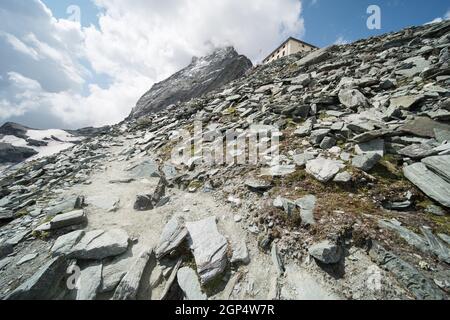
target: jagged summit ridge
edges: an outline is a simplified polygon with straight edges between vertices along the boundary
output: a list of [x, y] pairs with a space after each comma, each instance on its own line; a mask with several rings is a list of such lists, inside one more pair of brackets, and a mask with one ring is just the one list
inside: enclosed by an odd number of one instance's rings
[[194, 57], [189, 65], [162, 82], [156, 84], [146, 93], [141, 97], [132, 111], [130, 117], [135, 118], [162, 110], [170, 105], [188, 101], [193, 98], [203, 95], [244, 75], [252, 66], [251, 61], [243, 55], [239, 55], [233, 47], [225, 47], [214, 50], [211, 54], [200, 58]]

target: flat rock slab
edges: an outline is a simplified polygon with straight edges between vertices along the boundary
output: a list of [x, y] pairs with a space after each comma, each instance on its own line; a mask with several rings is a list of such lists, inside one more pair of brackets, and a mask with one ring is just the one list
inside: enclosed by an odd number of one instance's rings
[[46, 263], [34, 274], [7, 296], [4, 300], [49, 300], [54, 298], [59, 283], [64, 276], [68, 264], [66, 259], [62, 257], [56, 257]]
[[51, 221], [40, 226], [35, 229], [37, 231], [49, 231], [63, 228], [68, 227], [74, 225], [79, 225], [85, 223], [87, 219], [86, 213], [82, 210], [78, 210], [58, 215], [54, 217]]
[[51, 249], [52, 254], [55, 256], [66, 255], [70, 254], [70, 253], [72, 249], [80, 240], [85, 234], [85, 231], [81, 230], [78, 230], [61, 236], [56, 240]]
[[263, 192], [268, 190], [272, 188], [272, 183], [262, 179], [252, 178], [250, 178], [245, 181], [245, 184], [250, 190], [259, 192]]
[[417, 117], [417, 118], [407, 123], [400, 128], [401, 131], [409, 133], [418, 136], [422, 137], [435, 138], [435, 129], [450, 130], [450, 125], [439, 122], [426, 117]]
[[78, 287], [76, 296], [76, 300], [95, 300], [96, 297], [102, 282], [102, 262], [98, 263], [95, 263], [88, 266], [81, 271], [80, 276], [78, 282]]
[[261, 175], [264, 176], [277, 176], [275, 177], [285, 176], [294, 173], [296, 170], [295, 165], [277, 165], [269, 168], [263, 168], [261, 171]]
[[192, 269], [188, 267], [184, 267], [179, 269], [177, 275], [177, 280], [180, 287], [184, 294], [185, 300], [207, 300], [207, 295], [202, 292], [201, 287], [196, 272]]
[[369, 254], [373, 261], [396, 276], [397, 280], [407, 287], [410, 292], [419, 300], [441, 300], [445, 299], [445, 295], [433, 281], [426, 277], [410, 264], [401, 259], [392, 253], [383, 248], [382, 246], [375, 242], [369, 252]]
[[300, 208], [300, 214], [302, 222], [302, 224], [309, 225], [315, 225], [314, 212], [317, 200], [317, 198], [313, 195], [308, 195], [298, 200], [294, 203]]
[[150, 257], [152, 253], [152, 250], [146, 250], [141, 253], [139, 257], [131, 267], [127, 273], [120, 282], [115, 291], [113, 296], [113, 300], [136, 300], [140, 287], [143, 274], [149, 262]]
[[297, 66], [303, 66], [307, 67], [324, 61], [330, 58], [331, 57], [331, 53], [329, 52], [329, 48], [323, 48], [318, 50], [314, 51], [298, 61], [296, 63]]
[[307, 162], [306, 167], [306, 172], [314, 176], [318, 180], [322, 182], [327, 182], [334, 178], [334, 177], [341, 169], [345, 167], [345, 166], [342, 162], [329, 159], [322, 158], [318, 158]]
[[185, 229], [184, 220], [180, 217], [173, 217], [165, 226], [161, 235], [159, 243], [155, 253], [157, 258], [160, 259], [174, 250], [184, 241], [188, 234], [186, 227]]
[[442, 156], [434, 156], [423, 159], [422, 162], [423, 163], [431, 170], [436, 173], [442, 178], [448, 182], [450, 183], [450, 155], [444, 155]]
[[108, 257], [117, 256], [127, 251], [129, 238], [127, 233], [123, 230], [119, 229], [113, 229], [108, 231], [98, 230], [87, 232], [75, 246], [71, 250], [69, 255], [71, 258], [87, 260], [101, 260]]
[[213, 279], [224, 271], [227, 263], [227, 254], [228, 244], [226, 238], [218, 232], [215, 217], [210, 217], [200, 221], [187, 223], [185, 224], [188, 231], [191, 242], [191, 246], [195, 259], [199, 276], [202, 284], [206, 283]]
[[426, 165], [422, 163], [417, 163], [403, 168], [403, 172], [406, 178], [414, 184], [428, 196], [438, 202], [445, 207], [450, 208], [450, 184], [443, 179], [438, 175], [428, 169]]
[[135, 178], [142, 178], [159, 177], [158, 169], [158, 165], [153, 161], [151, 160], [146, 160], [128, 169], [130, 177]]

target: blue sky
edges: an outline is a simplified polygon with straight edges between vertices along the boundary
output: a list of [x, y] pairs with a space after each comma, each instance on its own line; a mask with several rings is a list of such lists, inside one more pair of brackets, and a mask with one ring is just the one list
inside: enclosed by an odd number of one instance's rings
[[[290, 35], [321, 47], [337, 43], [345, 43], [401, 29], [408, 26], [419, 25], [438, 19], [450, 19], [450, 0], [324, 0], [171, 0], [0, 0], [0, 123], [12, 121], [39, 128], [75, 128], [118, 123], [128, 115], [138, 99], [156, 82], [163, 80], [190, 63], [193, 57], [207, 54], [215, 48], [232, 45], [256, 64]], [[368, 30], [366, 22], [369, 16], [367, 9], [370, 5], [378, 5], [381, 11], [381, 30]], [[73, 19], [67, 8], [76, 5], [80, 10], [80, 20]]]
[[[420, 25], [431, 21], [438, 17], [444, 17], [446, 13], [450, 10], [450, 1], [442, 0], [315, 0], [317, 1], [309, 0], [305, 2], [303, 9], [303, 15], [305, 22], [306, 31], [304, 40], [315, 44], [319, 46], [326, 46], [333, 43], [337, 38], [342, 37], [348, 41], [352, 41], [393, 31], [397, 31], [409, 26]], [[381, 30], [369, 30], [366, 26], [368, 15], [366, 11], [369, 5], [378, 5], [381, 10]]]

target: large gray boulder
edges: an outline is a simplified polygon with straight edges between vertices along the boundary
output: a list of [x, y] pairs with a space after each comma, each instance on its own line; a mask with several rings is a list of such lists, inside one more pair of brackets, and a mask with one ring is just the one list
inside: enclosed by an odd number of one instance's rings
[[188, 231], [192, 249], [196, 263], [199, 276], [202, 284], [204, 284], [212, 280], [223, 272], [227, 264], [227, 256], [228, 244], [226, 238], [218, 232], [215, 217], [210, 217], [199, 221], [186, 223], [186, 227]]
[[101, 260], [105, 258], [117, 256], [127, 251], [129, 243], [128, 244], [129, 239], [128, 235], [124, 230], [118, 229], [113, 229], [108, 231], [98, 230], [87, 232], [81, 240], [74, 246], [69, 254], [71, 258], [87, 260]]
[[200, 96], [220, 87], [244, 75], [252, 66], [251, 61], [244, 56], [240, 55], [231, 47], [216, 49], [211, 55], [200, 58], [194, 58], [190, 65], [163, 81], [154, 85], [150, 90], [141, 97], [132, 111], [129, 117], [134, 118], [160, 111], [173, 104], [187, 101]]

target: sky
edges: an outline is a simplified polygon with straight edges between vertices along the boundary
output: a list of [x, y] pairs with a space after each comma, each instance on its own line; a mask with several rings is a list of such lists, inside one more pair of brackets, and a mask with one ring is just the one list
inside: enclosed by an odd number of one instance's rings
[[[13, 121], [35, 128], [62, 128], [69, 129], [118, 123], [126, 117], [139, 99], [155, 82], [159, 82], [189, 64], [193, 56], [202, 56], [211, 52], [214, 48], [231, 45], [257, 64], [286, 38], [293, 36], [320, 47], [336, 44], [345, 44], [359, 39], [399, 30], [405, 27], [450, 19], [450, 1], [443, 0], [216, 0], [0, 0], [0, 122]], [[367, 28], [367, 20], [375, 12], [367, 9], [374, 4], [380, 9], [379, 29]]]

